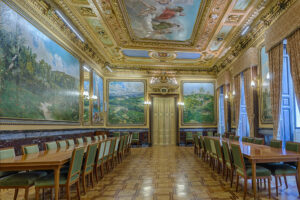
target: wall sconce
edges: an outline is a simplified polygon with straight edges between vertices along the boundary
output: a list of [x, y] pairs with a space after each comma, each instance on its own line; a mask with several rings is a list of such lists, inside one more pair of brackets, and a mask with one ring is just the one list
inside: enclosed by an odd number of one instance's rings
[[228, 99], [228, 94], [226, 93], [225, 95], [225, 99]]
[[232, 95], [235, 96], [236, 94], [235, 90], [233, 90]]
[[151, 101], [145, 101], [144, 104], [147, 105], [151, 105]]
[[184, 102], [178, 102], [177, 105], [180, 106], [184, 106]]
[[251, 87], [255, 87], [256, 84], [255, 84], [254, 80], [251, 80]]
[[269, 80], [270, 80], [270, 73], [268, 72], [266, 76], [266, 79]]

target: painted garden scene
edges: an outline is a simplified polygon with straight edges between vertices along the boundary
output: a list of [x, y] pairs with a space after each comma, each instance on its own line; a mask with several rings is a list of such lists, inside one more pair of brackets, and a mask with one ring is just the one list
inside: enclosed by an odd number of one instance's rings
[[261, 56], [261, 75], [262, 79], [261, 90], [261, 119], [263, 123], [272, 123], [272, 110], [271, 105], [270, 86], [270, 78], [268, 62], [268, 55], [266, 52], [265, 47], [262, 47], [260, 54], [261, 52], [260, 58]]
[[80, 65], [78, 60], [65, 50], [37, 29], [5, 4], [0, 1], [0, 117], [4, 118], [42, 120], [79, 121], [79, 82]]
[[103, 79], [94, 72], [93, 73], [93, 94], [95, 98], [93, 100], [93, 123], [97, 124], [99, 123], [103, 123], [104, 119], [103, 104]]
[[211, 124], [215, 123], [215, 109], [214, 104], [215, 98], [214, 87], [214, 83], [195, 82], [193, 83], [183, 83], [183, 96], [184, 100], [183, 117], [183, 123], [186, 124]]
[[109, 105], [108, 116], [108, 120], [109, 124], [116, 125], [144, 125], [145, 123], [144, 97], [145, 89], [145, 83], [141, 81], [109, 81], [108, 86], [109, 95], [108, 97]]
[[194, 27], [200, 8], [201, 0], [118, 0], [124, 2], [126, 8], [126, 12], [129, 18], [129, 23], [134, 33], [138, 38], [147, 39], [174, 40], [181, 41], [185, 41], [191, 38]]

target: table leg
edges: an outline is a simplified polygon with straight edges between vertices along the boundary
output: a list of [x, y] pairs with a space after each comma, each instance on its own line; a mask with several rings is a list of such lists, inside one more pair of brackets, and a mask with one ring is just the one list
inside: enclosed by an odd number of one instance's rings
[[257, 187], [256, 178], [256, 163], [253, 159], [252, 161], [252, 181], [253, 191], [254, 199], [256, 199], [256, 191]]
[[300, 194], [300, 181], [299, 183], [300, 177], [300, 160], [298, 160], [297, 167], [297, 173], [296, 180], [299, 196]]
[[55, 184], [55, 200], [58, 200], [59, 198], [59, 185], [60, 171], [60, 167], [56, 167], [58, 168], [55, 168], [54, 172]]

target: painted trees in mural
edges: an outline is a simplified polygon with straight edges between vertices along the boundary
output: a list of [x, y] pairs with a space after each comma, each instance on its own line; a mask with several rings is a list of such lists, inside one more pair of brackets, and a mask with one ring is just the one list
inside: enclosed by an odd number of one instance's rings
[[93, 101], [93, 123], [96, 124], [103, 123], [104, 118], [103, 105], [103, 79], [94, 72], [93, 73], [93, 95], [96, 97]]
[[75, 121], [79, 121], [79, 72], [80, 65], [77, 59], [54, 42], [19, 15], [5, 4], [0, 1], [0, 117], [5, 118], [43, 120], [52, 120]]
[[144, 99], [145, 83], [141, 81], [140, 82], [134, 81], [109, 81], [108, 86], [109, 93], [108, 100], [109, 101], [108, 120], [109, 124], [118, 125], [143, 125], [145, 122]]
[[186, 124], [211, 124], [215, 123], [215, 108], [214, 104], [215, 100], [214, 83], [194, 82], [196, 83], [183, 83], [183, 95], [184, 99], [183, 118], [183, 123]]
[[133, 31], [136, 36], [140, 38], [155, 39], [184, 41], [190, 39], [193, 31], [194, 25], [196, 21], [201, 2], [201, 0], [122, 0], [125, 4], [126, 10], [129, 17], [130, 24]]
[[265, 47], [262, 47], [260, 54], [261, 60], [261, 75], [262, 79], [261, 90], [261, 117], [262, 123], [272, 123], [272, 110], [271, 106], [270, 87], [270, 79], [268, 63], [268, 55], [265, 50]]

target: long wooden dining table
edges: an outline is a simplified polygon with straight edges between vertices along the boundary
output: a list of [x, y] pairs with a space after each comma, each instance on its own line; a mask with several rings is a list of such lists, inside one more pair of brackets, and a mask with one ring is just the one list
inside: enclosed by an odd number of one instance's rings
[[[298, 192], [300, 196], [300, 185], [298, 181], [299, 181], [300, 169], [300, 153], [285, 150], [285, 148], [273, 148], [269, 146], [250, 143], [237, 141], [221, 138], [220, 140], [222, 146], [222, 142], [228, 142], [230, 147], [230, 144], [233, 144], [240, 145], [242, 154], [246, 158], [251, 162], [252, 172], [252, 182], [254, 199], [258, 199], [257, 194], [256, 186], [257, 188], [256, 175], [256, 164], [259, 163], [265, 163], [288, 162], [297, 162], [297, 177], [296, 177]], [[210, 137], [214, 139], [218, 139], [218, 137]]]
[[85, 147], [85, 152], [89, 144], [94, 144], [93, 143], [84, 143], [80, 145], [76, 145], [72, 147], [62, 148], [55, 150], [42, 151], [38, 153], [25, 155], [17, 156], [13, 158], [0, 160], [0, 171], [13, 171], [36, 170], [54, 170], [55, 186], [55, 200], [58, 200], [59, 192], [59, 186], [60, 170], [63, 166], [65, 164], [69, 161], [72, 156], [73, 150], [78, 147]]

